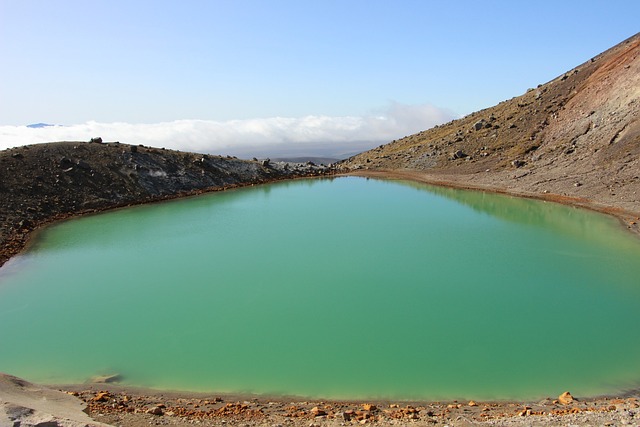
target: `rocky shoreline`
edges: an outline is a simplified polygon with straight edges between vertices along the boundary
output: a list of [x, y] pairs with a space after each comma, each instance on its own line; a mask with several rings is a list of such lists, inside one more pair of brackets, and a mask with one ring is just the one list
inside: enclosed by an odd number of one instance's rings
[[136, 420], [141, 418], [149, 423], [158, 422], [160, 417], [165, 425], [180, 425], [184, 421], [213, 426], [234, 425], [267, 426], [281, 425], [302, 426], [335, 426], [373, 424], [382, 426], [393, 425], [465, 426], [473, 425], [615, 425], [640, 422], [638, 397], [583, 399], [575, 399], [568, 391], [554, 398], [547, 398], [534, 402], [490, 402], [469, 400], [442, 402], [406, 401], [337, 401], [293, 398], [289, 399], [215, 395], [184, 396], [168, 394], [155, 395], [139, 394], [126, 390], [70, 391], [86, 403], [90, 414], [97, 420], [117, 425], [135, 425]]
[[[571, 197], [555, 194], [527, 192], [525, 188], [504, 188], [497, 176], [493, 186], [475, 181], [468, 176], [410, 170], [351, 170], [335, 166], [277, 163], [266, 160], [244, 161], [228, 157], [204, 155], [120, 144], [65, 142], [16, 148], [0, 153], [2, 184], [0, 191], [3, 203], [0, 211], [2, 244], [0, 263], [24, 249], [33, 231], [54, 221], [121, 207], [288, 179], [334, 175], [356, 175], [386, 179], [410, 180], [443, 186], [496, 192], [553, 201], [596, 210], [618, 216], [629, 230], [638, 232], [638, 213], [604, 204], [601, 200]], [[274, 397], [176, 392], [131, 388], [112, 383], [65, 385], [51, 389], [16, 379], [18, 384], [27, 384], [25, 393], [31, 396], [60, 390], [65, 396], [77, 399], [73, 406], [87, 406], [84, 410], [96, 423], [71, 420], [55, 406], [44, 411], [29, 406], [33, 400], [14, 402], [4, 386], [0, 391], [0, 425], [27, 425], [35, 419], [61, 426], [109, 425], [138, 427], [152, 425], [186, 426], [196, 424], [207, 426], [243, 425], [250, 426], [338, 426], [359, 424], [444, 426], [497, 425], [509, 426], [542, 425], [611, 426], [640, 424], [639, 391], [631, 391], [620, 396], [588, 397], [561, 402], [560, 396], [532, 402], [501, 401], [497, 402], [452, 401], [448, 402], [338, 401], [279, 396]]]
[[443, 402], [372, 400], [364, 401], [344, 401], [282, 396], [265, 396], [163, 391], [125, 387], [110, 383], [69, 385], [48, 387], [35, 385], [10, 375], [0, 374], [0, 425], [85, 427], [125, 426], [138, 427], [153, 425], [190, 426], [195, 424], [205, 426], [342, 426], [370, 424], [380, 426], [404, 425], [427, 426], [554, 426], [561, 425], [584, 426], [605, 426], [638, 425], [640, 421], [640, 397], [636, 391], [617, 397], [576, 398], [567, 391], [556, 397], [530, 401], [490, 401], [458, 400]]

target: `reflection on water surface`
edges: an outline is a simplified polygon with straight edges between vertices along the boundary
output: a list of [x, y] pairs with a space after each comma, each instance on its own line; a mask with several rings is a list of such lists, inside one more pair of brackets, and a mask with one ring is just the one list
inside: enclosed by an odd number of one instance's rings
[[81, 382], [96, 374], [121, 373], [129, 384], [178, 389], [280, 393], [332, 397], [457, 398], [522, 398], [556, 395], [568, 388], [576, 395], [603, 393], [637, 385], [640, 374], [640, 340], [635, 331], [640, 300], [640, 242], [621, 228], [614, 219], [586, 211], [544, 202], [414, 184], [353, 178], [285, 182], [123, 210], [67, 222], [47, 229], [30, 252], [13, 260], [0, 270], [0, 341], [7, 344], [0, 353], [1, 370], [39, 382]]

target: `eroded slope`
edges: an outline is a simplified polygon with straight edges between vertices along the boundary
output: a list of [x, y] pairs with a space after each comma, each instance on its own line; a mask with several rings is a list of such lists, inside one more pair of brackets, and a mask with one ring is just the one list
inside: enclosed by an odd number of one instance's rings
[[594, 207], [605, 209], [621, 209], [636, 215], [640, 213], [640, 33], [559, 77], [520, 96], [454, 121], [392, 142], [348, 159], [341, 165], [352, 171], [392, 171], [420, 175], [426, 180], [451, 182], [464, 186], [484, 188], [543, 197], [574, 198]]

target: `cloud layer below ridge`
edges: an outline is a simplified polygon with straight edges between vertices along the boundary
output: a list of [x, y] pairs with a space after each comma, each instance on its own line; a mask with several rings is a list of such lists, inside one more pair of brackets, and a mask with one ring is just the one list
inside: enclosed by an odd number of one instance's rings
[[29, 144], [67, 140], [85, 141], [95, 137], [101, 137], [106, 141], [116, 141], [197, 152], [239, 155], [247, 155], [253, 151], [260, 153], [276, 146], [280, 152], [285, 152], [287, 147], [296, 153], [306, 146], [310, 151], [314, 147], [334, 148], [335, 153], [356, 143], [370, 143], [370, 147], [426, 129], [454, 118], [452, 113], [430, 105], [411, 106], [394, 103], [384, 113], [362, 117], [350, 116], [339, 117], [319, 116], [309, 116], [298, 118], [275, 117], [271, 118], [222, 121], [192, 120], [181, 120], [151, 124], [132, 124], [123, 122], [103, 123], [92, 121], [82, 124], [63, 126], [58, 125], [33, 128], [25, 126], [0, 126], [0, 149]]

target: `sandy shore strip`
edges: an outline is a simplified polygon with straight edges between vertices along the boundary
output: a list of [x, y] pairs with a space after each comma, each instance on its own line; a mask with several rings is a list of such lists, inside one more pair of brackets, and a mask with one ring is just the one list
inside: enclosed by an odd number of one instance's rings
[[303, 426], [307, 427], [360, 425], [369, 424], [380, 426], [410, 425], [415, 426], [462, 426], [485, 425], [508, 426], [607, 426], [640, 425], [640, 389], [614, 396], [579, 398], [566, 391], [558, 396], [529, 401], [505, 401], [457, 400], [449, 401], [335, 400], [305, 398], [292, 396], [273, 396], [156, 390], [123, 386], [116, 383], [101, 383], [66, 385], [37, 385], [13, 376], [0, 373], [0, 426], [36, 426], [95, 427], [118, 426], [139, 427], [153, 425], [186, 426]]

